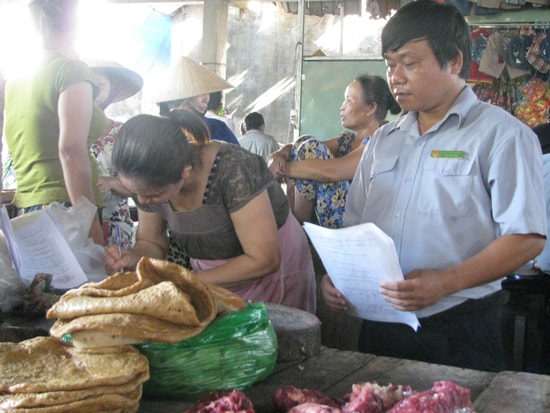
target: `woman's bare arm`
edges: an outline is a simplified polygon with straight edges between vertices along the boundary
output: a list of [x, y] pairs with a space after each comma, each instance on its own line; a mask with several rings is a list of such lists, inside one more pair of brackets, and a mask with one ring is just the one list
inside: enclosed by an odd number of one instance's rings
[[[71, 203], [75, 204], [82, 197], [86, 197], [90, 202], [95, 203], [92, 179], [92, 172], [87, 139], [91, 124], [93, 101], [92, 85], [87, 82], [81, 82], [70, 86], [61, 92], [58, 102], [58, 111], [60, 131], [58, 148], [65, 184]], [[105, 241], [102, 228], [99, 222], [99, 217], [95, 217], [90, 229], [90, 235], [96, 244], [105, 245]]]
[[[288, 174], [286, 168], [287, 163], [290, 155], [293, 144], [286, 144], [278, 150], [271, 154], [269, 158], [268, 165], [273, 174], [275, 178], [281, 178], [285, 176], [294, 177], [289, 175]], [[339, 138], [333, 138], [328, 140], [324, 141], [324, 143], [332, 153], [336, 152], [338, 148]]]
[[231, 213], [231, 218], [244, 253], [239, 256], [216, 268], [198, 272], [199, 276], [203, 281], [223, 286], [237, 285], [244, 281], [262, 277], [278, 270], [281, 262], [281, 255], [277, 227], [267, 191], [265, 190], [236, 212]]
[[309, 179], [324, 182], [332, 182], [353, 179], [356, 170], [361, 158], [365, 145], [362, 144], [354, 150], [346, 155], [341, 157], [328, 160], [314, 159], [309, 159], [285, 163], [285, 169], [281, 172], [288, 177], [298, 179]]

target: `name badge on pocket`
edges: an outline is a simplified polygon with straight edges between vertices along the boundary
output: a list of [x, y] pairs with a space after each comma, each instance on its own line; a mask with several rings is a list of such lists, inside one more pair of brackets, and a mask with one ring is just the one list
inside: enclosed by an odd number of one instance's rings
[[433, 150], [431, 153], [431, 157], [434, 158], [446, 158], [463, 159], [464, 152], [462, 151], [458, 151], [454, 150], [450, 151], [444, 150]]

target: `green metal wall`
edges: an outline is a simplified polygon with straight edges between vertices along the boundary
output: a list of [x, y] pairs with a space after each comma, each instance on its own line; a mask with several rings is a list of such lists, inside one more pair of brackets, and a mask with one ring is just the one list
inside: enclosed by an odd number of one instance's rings
[[304, 60], [303, 65], [300, 128], [300, 135], [309, 134], [314, 136], [321, 140], [326, 140], [339, 135], [343, 130], [340, 119], [340, 107], [344, 98], [345, 89], [358, 74], [368, 74], [379, 75], [385, 79], [385, 65], [382, 59], [330, 59], [324, 58], [314, 59]]

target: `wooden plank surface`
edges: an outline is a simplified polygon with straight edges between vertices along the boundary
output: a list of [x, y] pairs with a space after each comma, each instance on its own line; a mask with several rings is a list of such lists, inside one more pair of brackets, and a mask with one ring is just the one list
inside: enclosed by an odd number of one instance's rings
[[[498, 374], [405, 360], [382, 357], [350, 351], [341, 351], [323, 347], [320, 353], [302, 362], [279, 364], [273, 374], [265, 380], [244, 391], [252, 402], [257, 413], [273, 413], [271, 398], [277, 388], [287, 385], [318, 390], [335, 397], [340, 397], [349, 392], [354, 383], [369, 381], [377, 381], [380, 385], [393, 384], [408, 384], [415, 390], [421, 391], [432, 387], [434, 381], [443, 380], [452, 380], [463, 386], [470, 388], [477, 413], [515, 413], [519, 412], [540, 413], [550, 411], [550, 376], [526, 373], [504, 372]], [[158, 411], [165, 413], [182, 413], [193, 403], [178, 401], [156, 401], [143, 399], [140, 405], [139, 413]]]
[[492, 381], [482, 394], [476, 399], [474, 405], [478, 413], [545, 413], [550, 412], [550, 376], [535, 374], [508, 371], [497, 374]]
[[354, 383], [375, 381], [381, 385], [393, 384], [410, 385], [414, 391], [422, 391], [431, 388], [435, 381], [450, 380], [470, 389], [472, 400], [476, 399], [491, 382], [496, 373], [484, 372], [428, 363], [384, 357], [375, 357], [370, 363], [356, 370], [345, 379], [337, 383], [330, 391], [334, 396], [342, 395], [351, 391], [351, 387]]
[[299, 388], [305, 388], [326, 391], [347, 378], [353, 371], [364, 366], [372, 361], [376, 356], [356, 352], [340, 351], [324, 348], [319, 354], [301, 362], [293, 365], [272, 375], [263, 382], [249, 389], [244, 391], [252, 402], [257, 413], [272, 413], [272, 397], [276, 389], [288, 385], [293, 385]]

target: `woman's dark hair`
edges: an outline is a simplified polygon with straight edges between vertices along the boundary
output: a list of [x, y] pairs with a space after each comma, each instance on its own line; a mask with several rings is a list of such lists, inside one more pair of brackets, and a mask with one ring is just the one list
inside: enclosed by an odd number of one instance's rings
[[217, 112], [219, 110], [222, 103], [222, 91], [216, 91], [218, 92], [213, 92], [209, 94], [209, 101], [207, 105], [207, 111], [209, 110]]
[[30, 13], [35, 26], [41, 30], [46, 28], [55, 32], [68, 32], [74, 30], [77, 24], [77, 14], [79, 2], [78, 0], [32, 0], [29, 4]]
[[171, 112], [175, 110], [184, 109], [192, 112], [201, 118], [202, 114], [190, 103], [190, 98], [186, 98], [182, 99], [176, 100], [171, 101], [159, 102], [157, 104], [159, 108], [159, 116], [169, 117]]
[[[204, 126], [208, 136], [208, 129], [202, 120], [190, 112], [183, 110], [175, 112], [175, 119], [144, 114], [137, 115], [128, 120], [121, 129], [113, 147], [112, 158], [113, 169], [118, 173], [141, 180], [142, 182], [155, 187], [162, 187], [179, 182], [181, 178], [183, 168], [188, 165], [196, 165], [199, 145], [190, 144], [185, 134], [193, 132], [200, 134]], [[200, 141], [205, 136], [195, 136], [196, 140]]]
[[179, 109], [174, 109], [169, 113], [168, 117], [173, 120], [179, 123], [182, 130], [188, 141], [189, 142], [195, 142], [199, 144], [204, 144], [210, 141], [210, 131], [207, 125], [197, 113], [197, 112], [186, 107]]
[[364, 74], [362, 75], [358, 75], [355, 79], [361, 86], [363, 92], [364, 102], [366, 106], [372, 103], [377, 103], [376, 117], [379, 121], [383, 121], [386, 119], [388, 110], [392, 114], [397, 114], [401, 112], [401, 108], [392, 94], [386, 81], [381, 76], [369, 75]]
[[169, 116], [169, 115], [171, 111], [180, 107], [185, 103], [185, 99], [179, 99], [179, 100], [160, 102], [157, 103], [157, 104], [159, 108], [159, 115], [162, 116]]
[[472, 44], [470, 28], [460, 11], [454, 5], [428, 0], [417, 0], [407, 4], [399, 9], [389, 20], [382, 30], [381, 39], [383, 57], [389, 51], [396, 51], [411, 40], [427, 40], [433, 50], [435, 56], [441, 67], [445, 68], [448, 62], [457, 56], [461, 51], [463, 60], [463, 66], [459, 76], [464, 79], [468, 78], [470, 69]]

